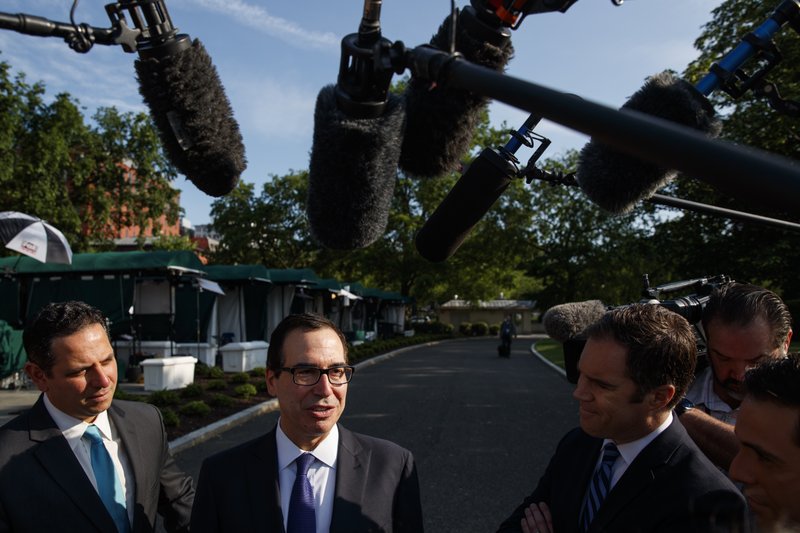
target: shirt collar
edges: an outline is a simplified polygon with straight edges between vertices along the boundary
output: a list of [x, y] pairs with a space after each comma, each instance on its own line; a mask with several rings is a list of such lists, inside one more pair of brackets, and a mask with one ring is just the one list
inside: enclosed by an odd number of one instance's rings
[[[81, 438], [89, 424], [83, 421], [65, 413], [53, 405], [45, 392], [43, 401], [46, 409], [53, 420], [62, 433], [68, 440]], [[110, 422], [107, 411], [102, 411], [96, 418], [93, 424], [97, 426], [104, 438], [113, 440], [111, 431]]]
[[[300, 455], [307, 452], [296, 446], [281, 429], [279, 419], [276, 430], [276, 442], [278, 458], [278, 465], [279, 471], [290, 466], [296, 459]], [[315, 458], [331, 468], [335, 468], [338, 451], [338, 443], [339, 437], [338, 424], [335, 424], [329, 433], [318, 445], [314, 450], [311, 450]]]
[[[654, 430], [640, 439], [622, 444], [615, 443], [620, 453], [621, 458], [626, 462], [629, 466], [642, 450], [648, 445], [672, 423], [673, 417], [671, 410], [664, 421]], [[608, 443], [613, 441], [606, 438], [603, 442], [603, 446]]]

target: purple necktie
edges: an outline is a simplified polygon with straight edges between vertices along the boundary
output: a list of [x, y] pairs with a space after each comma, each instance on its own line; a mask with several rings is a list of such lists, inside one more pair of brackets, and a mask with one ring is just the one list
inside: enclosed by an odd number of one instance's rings
[[287, 523], [287, 533], [316, 533], [316, 527], [315, 508], [312, 488], [307, 476], [308, 470], [311, 464], [315, 461], [315, 457], [309, 453], [304, 453], [295, 460], [297, 471], [290, 499]]

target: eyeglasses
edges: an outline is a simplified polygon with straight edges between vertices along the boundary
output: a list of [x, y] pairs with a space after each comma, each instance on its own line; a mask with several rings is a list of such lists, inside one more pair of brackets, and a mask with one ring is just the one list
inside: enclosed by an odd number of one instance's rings
[[352, 378], [355, 368], [351, 366], [337, 366], [325, 369], [310, 367], [299, 366], [290, 368], [286, 367], [279, 368], [279, 370], [290, 372], [294, 383], [303, 386], [312, 386], [318, 383], [321, 378], [322, 374], [327, 374], [329, 381], [332, 385], [340, 385], [348, 383]]

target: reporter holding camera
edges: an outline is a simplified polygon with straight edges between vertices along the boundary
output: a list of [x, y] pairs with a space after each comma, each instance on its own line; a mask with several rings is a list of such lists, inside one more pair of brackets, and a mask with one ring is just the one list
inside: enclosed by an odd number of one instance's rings
[[744, 394], [744, 376], [746, 371], [764, 361], [785, 357], [792, 337], [791, 316], [787, 306], [775, 293], [758, 286], [740, 283], [731, 283], [719, 287], [713, 292], [703, 311], [702, 324], [706, 334], [708, 367], [698, 374], [686, 395], [675, 408], [675, 412], [699, 448], [719, 467], [727, 471], [740, 446], [733, 431]]

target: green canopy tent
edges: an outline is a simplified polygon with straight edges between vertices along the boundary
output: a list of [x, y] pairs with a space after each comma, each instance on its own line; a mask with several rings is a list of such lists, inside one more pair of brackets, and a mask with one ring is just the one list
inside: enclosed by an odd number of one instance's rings
[[273, 285], [268, 270], [262, 265], [208, 265], [203, 267], [208, 279], [215, 281], [224, 289], [225, 294], [217, 299], [216, 328], [220, 336], [229, 341], [268, 341], [269, 296]]
[[269, 299], [268, 336], [284, 317], [292, 313], [313, 311], [313, 297], [308, 296], [308, 290], [317, 285], [319, 279], [313, 269], [307, 268], [303, 269], [268, 269], [269, 278], [273, 285]]

